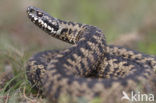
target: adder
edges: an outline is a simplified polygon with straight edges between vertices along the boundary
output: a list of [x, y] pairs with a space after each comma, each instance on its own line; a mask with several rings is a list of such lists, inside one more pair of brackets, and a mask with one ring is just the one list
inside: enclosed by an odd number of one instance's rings
[[153, 88], [156, 84], [156, 79], [155, 81], [156, 73], [156, 56], [147, 55], [137, 51], [113, 45], [107, 45], [105, 37], [101, 30], [94, 26], [72, 22], [70, 21], [64, 21], [53, 17], [44, 11], [38, 8], [30, 6], [27, 10], [27, 13], [30, 20], [40, 28], [46, 32], [51, 36], [61, 40], [68, 43], [72, 44], [72, 46], [68, 48], [61, 50], [49, 50], [37, 53], [29, 59], [26, 70], [28, 79], [33, 84], [39, 89], [42, 90], [45, 95], [48, 99], [53, 101], [58, 102], [61, 97], [68, 95], [68, 97], [72, 97], [69, 101], [73, 101], [84, 98], [87, 102], [91, 101], [98, 97], [102, 100], [102, 103], [107, 102], [107, 103], [116, 102], [121, 102], [120, 98], [122, 97], [122, 91], [126, 91], [128, 92], [134, 90], [139, 87], [146, 93], [155, 92]]

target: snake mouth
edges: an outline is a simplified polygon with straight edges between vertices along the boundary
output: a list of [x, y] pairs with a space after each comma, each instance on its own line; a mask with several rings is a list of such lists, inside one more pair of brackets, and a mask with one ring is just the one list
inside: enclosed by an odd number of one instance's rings
[[50, 34], [56, 34], [59, 29], [59, 25], [58, 24], [57, 19], [51, 16], [47, 13], [40, 9], [32, 6], [29, 6], [27, 9], [27, 13], [30, 20], [40, 28], [41, 28]]

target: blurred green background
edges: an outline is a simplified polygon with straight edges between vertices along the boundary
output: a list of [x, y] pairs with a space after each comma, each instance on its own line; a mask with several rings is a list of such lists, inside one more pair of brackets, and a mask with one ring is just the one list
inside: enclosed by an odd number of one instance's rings
[[[10, 66], [13, 70], [15, 76], [20, 73], [18, 72], [24, 71], [26, 62], [30, 56], [35, 53], [43, 50], [52, 49], [59, 49], [70, 45], [50, 37], [40, 29], [34, 26], [27, 17], [26, 12], [26, 8], [31, 5], [31, 6], [35, 6], [42, 9], [46, 11], [53, 16], [64, 20], [68, 20], [82, 23], [96, 26], [100, 28], [104, 33], [107, 39], [107, 42], [113, 44], [120, 45], [135, 49], [148, 54], [156, 55], [156, 0], [0, 0], [0, 74], [3, 74], [3, 72], [6, 72], [6, 67]], [[21, 80], [20, 86], [23, 82]]]
[[[42, 49], [53, 48], [60, 48], [64, 47], [64, 43], [57, 40], [51, 38], [42, 31], [33, 25], [27, 17], [26, 12], [26, 8], [30, 5], [35, 6], [41, 8], [46, 11], [53, 16], [65, 20], [69, 20], [96, 26], [98, 27], [105, 33], [108, 43], [112, 43], [116, 41], [120, 42], [120, 38], [124, 35], [129, 35], [138, 32], [141, 39], [134, 44], [135, 49], [138, 49], [144, 52], [152, 54], [156, 54], [156, 25], [156, 1], [154, 0], [95, 0], [76, 0], [78, 1], [70, 0], [31, 0], [1, 0], [0, 3], [0, 50], [13, 48], [19, 50], [19, 52], [27, 52], [26, 54], [32, 51], [37, 51]], [[58, 42], [56, 46], [55, 42]], [[134, 46], [129, 46], [132, 47]]]

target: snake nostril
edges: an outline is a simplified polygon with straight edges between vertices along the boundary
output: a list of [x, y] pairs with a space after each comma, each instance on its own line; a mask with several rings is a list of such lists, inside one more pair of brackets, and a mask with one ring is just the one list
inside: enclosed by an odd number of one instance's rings
[[30, 5], [27, 9], [27, 13], [29, 14], [30, 13], [35, 13], [35, 9], [31, 6]]
[[32, 7], [28, 7], [27, 10], [27, 12], [31, 12], [32, 11]]

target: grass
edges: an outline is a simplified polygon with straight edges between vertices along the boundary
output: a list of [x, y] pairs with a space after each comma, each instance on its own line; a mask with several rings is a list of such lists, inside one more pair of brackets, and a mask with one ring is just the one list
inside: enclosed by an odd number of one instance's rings
[[11, 80], [6, 81], [4, 87], [2, 88], [0, 88], [0, 103], [4, 103], [2, 102], [9, 103], [18, 103], [23, 96], [25, 97], [23, 99], [27, 100], [26, 95], [29, 94], [29, 96], [32, 92], [32, 87], [27, 79], [26, 74], [25, 68], [25, 64], [28, 59], [28, 57], [27, 57], [22, 49], [22, 46], [16, 45], [19, 43], [11, 43], [13, 42], [6, 34], [0, 37], [2, 43], [0, 43], [5, 45], [1, 45], [0, 54], [0, 67], [3, 68], [1, 72], [1, 77], [5, 72], [7, 73], [8, 71], [6, 70], [8, 66], [9, 67], [11, 68], [11, 72], [8, 73], [11, 73], [7, 75], [12, 75], [13, 73], [13, 77], [9, 78]]
[[[8, 82], [7, 80], [3, 88], [0, 88], [0, 103], [15, 103], [27, 101], [29, 103], [46, 103], [46, 100], [36, 95], [39, 95], [33, 90], [31, 85], [27, 79], [26, 74], [25, 68], [26, 62], [30, 56], [31, 56], [34, 49], [27, 49], [29, 50], [24, 49], [24, 46], [19, 44], [15, 41], [10, 38], [6, 33], [5, 35], [1, 35], [0, 41], [1, 46], [0, 51], [0, 67], [3, 68], [5, 68], [9, 66], [11, 67], [13, 71], [12, 72], [14, 76]], [[156, 53], [155, 50], [155, 46], [153, 42], [153, 41], [150, 43], [148, 42], [150, 46], [146, 46], [146, 42], [140, 43], [139, 41], [138, 46], [141, 49], [139, 50], [144, 50], [144, 52], [151, 53]], [[91, 102], [94, 103], [100, 103], [100, 99], [96, 98]], [[85, 101], [84, 99], [80, 99], [77, 103], [84, 103]], [[68, 103], [68, 99], [67, 98], [63, 99], [62, 97], [62, 101], [64, 101], [64, 103], [66, 103], [65, 100]], [[3, 70], [5, 69], [1, 69], [1, 71], [0, 73], [2, 74], [7, 71]], [[38, 48], [36, 45], [35, 48]], [[144, 48], [148, 48], [147, 50]], [[151, 35], [153, 35], [152, 33]]]

